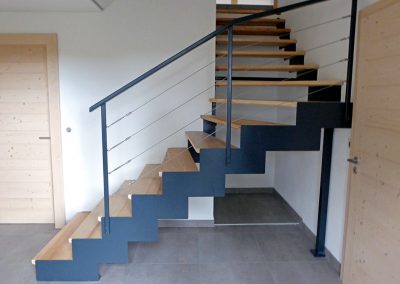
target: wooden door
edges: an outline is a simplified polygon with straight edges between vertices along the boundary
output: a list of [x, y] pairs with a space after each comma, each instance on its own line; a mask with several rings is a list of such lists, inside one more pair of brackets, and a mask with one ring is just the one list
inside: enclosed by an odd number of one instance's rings
[[61, 160], [60, 127], [59, 110], [57, 48], [56, 35], [0, 35], [0, 223], [57, 223], [57, 227], [62, 226], [64, 219], [64, 208], [62, 195]]
[[351, 155], [358, 158], [358, 164], [351, 165], [350, 170], [349, 193], [347, 219], [347, 225], [342, 274], [344, 284], [400, 284], [400, 278], [400, 96], [400, 0], [388, 0], [379, 2], [367, 8], [360, 13], [355, 102], [355, 113], [353, 121], [353, 127]]

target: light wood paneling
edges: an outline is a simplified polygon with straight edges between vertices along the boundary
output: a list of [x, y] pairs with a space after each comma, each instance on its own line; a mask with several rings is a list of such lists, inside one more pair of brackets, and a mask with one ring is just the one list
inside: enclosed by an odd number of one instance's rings
[[395, 284], [400, 283], [400, 274], [398, 267], [400, 252], [400, 143], [400, 89], [399, 85], [400, 71], [400, 23], [399, 19], [400, 11], [400, 1], [388, 0], [379, 2], [362, 11], [360, 15], [359, 28], [358, 56], [356, 81], [355, 110], [353, 121], [351, 156], [359, 158], [359, 164], [350, 168], [349, 174], [350, 178], [349, 187], [346, 233], [342, 271], [343, 284], [373, 284], [380, 283]]
[[[56, 223], [56, 227], [64, 226], [65, 220], [61, 158], [61, 144], [59, 99], [57, 39], [56, 35], [4, 35], [0, 36], [0, 187], [0, 223]], [[42, 140], [38, 137], [52, 137], [48, 140]]]

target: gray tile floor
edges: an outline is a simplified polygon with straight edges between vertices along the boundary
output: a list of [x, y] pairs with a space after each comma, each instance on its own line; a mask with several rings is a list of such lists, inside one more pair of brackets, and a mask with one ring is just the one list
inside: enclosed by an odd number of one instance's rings
[[[125, 265], [101, 265], [100, 270], [102, 277], [100, 281], [94, 283], [103, 283], [174, 284], [210, 284], [237, 283], [250, 284], [254, 283], [267, 284], [340, 284], [339, 275], [326, 260], [313, 258], [309, 252], [313, 244], [302, 231], [298, 225], [285, 226], [237, 227], [193, 228], [160, 228], [159, 243], [134, 243], [129, 246], [130, 254], [130, 263]], [[31, 258], [56, 232], [48, 225], [0, 225], [0, 283], [15, 284], [25, 284], [36, 283], [34, 269], [30, 262]]]
[[243, 224], [266, 223], [294, 223], [299, 222], [299, 218], [290, 206], [276, 193], [272, 192], [273, 193], [228, 194], [224, 197], [214, 199], [214, 208], [215, 224]]

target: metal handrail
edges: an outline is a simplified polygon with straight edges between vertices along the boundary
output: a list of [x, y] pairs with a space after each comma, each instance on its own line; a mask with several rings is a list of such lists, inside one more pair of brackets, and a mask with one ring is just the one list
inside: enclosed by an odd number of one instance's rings
[[89, 110], [91, 112], [98, 108], [102, 105], [110, 101], [147, 78], [151, 76], [167, 66], [185, 55], [195, 49], [204, 44], [215, 37], [226, 32], [230, 28], [236, 25], [259, 18], [273, 15], [282, 13], [300, 8], [306, 6], [322, 2], [330, 1], [328, 0], [309, 0], [298, 3], [290, 5], [285, 6], [280, 8], [273, 9], [251, 15], [246, 16], [235, 19], [231, 22], [219, 28], [182, 50], [151, 69], [130, 82], [125, 85], [108, 96], [99, 101], [90, 107]]
[[[232, 70], [233, 30], [234, 26], [254, 19], [282, 13], [318, 3], [329, 1], [330, 0], [309, 0], [298, 3], [246, 16], [232, 20], [231, 22], [217, 29], [164, 61], [101, 100], [89, 108], [90, 113], [100, 107], [101, 107], [102, 150], [103, 162], [104, 209], [104, 222], [102, 222], [102, 232], [106, 235], [110, 235], [110, 222], [109, 197], [108, 163], [107, 142], [107, 124], [106, 117], [107, 113], [106, 109], [107, 103], [126, 91], [185, 55], [200, 46], [217, 36], [228, 31], [228, 63], [227, 90], [226, 137], [226, 162], [228, 165], [231, 161], [231, 131], [232, 115], [231, 111], [232, 107]], [[352, 0], [352, 19], [350, 32], [349, 51], [349, 61], [347, 78], [350, 83], [346, 90], [346, 118], [350, 112], [351, 86], [354, 51], [355, 21], [357, 9], [357, 0]]]

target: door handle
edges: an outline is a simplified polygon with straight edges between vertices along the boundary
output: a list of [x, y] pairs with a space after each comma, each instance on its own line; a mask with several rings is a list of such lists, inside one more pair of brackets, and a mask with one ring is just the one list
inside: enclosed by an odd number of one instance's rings
[[347, 159], [348, 162], [353, 164], [358, 165], [359, 164], [359, 160], [358, 157], [353, 157], [355, 158], [351, 158]]
[[39, 140], [49, 140], [52, 138], [50, 137], [38, 137]]

